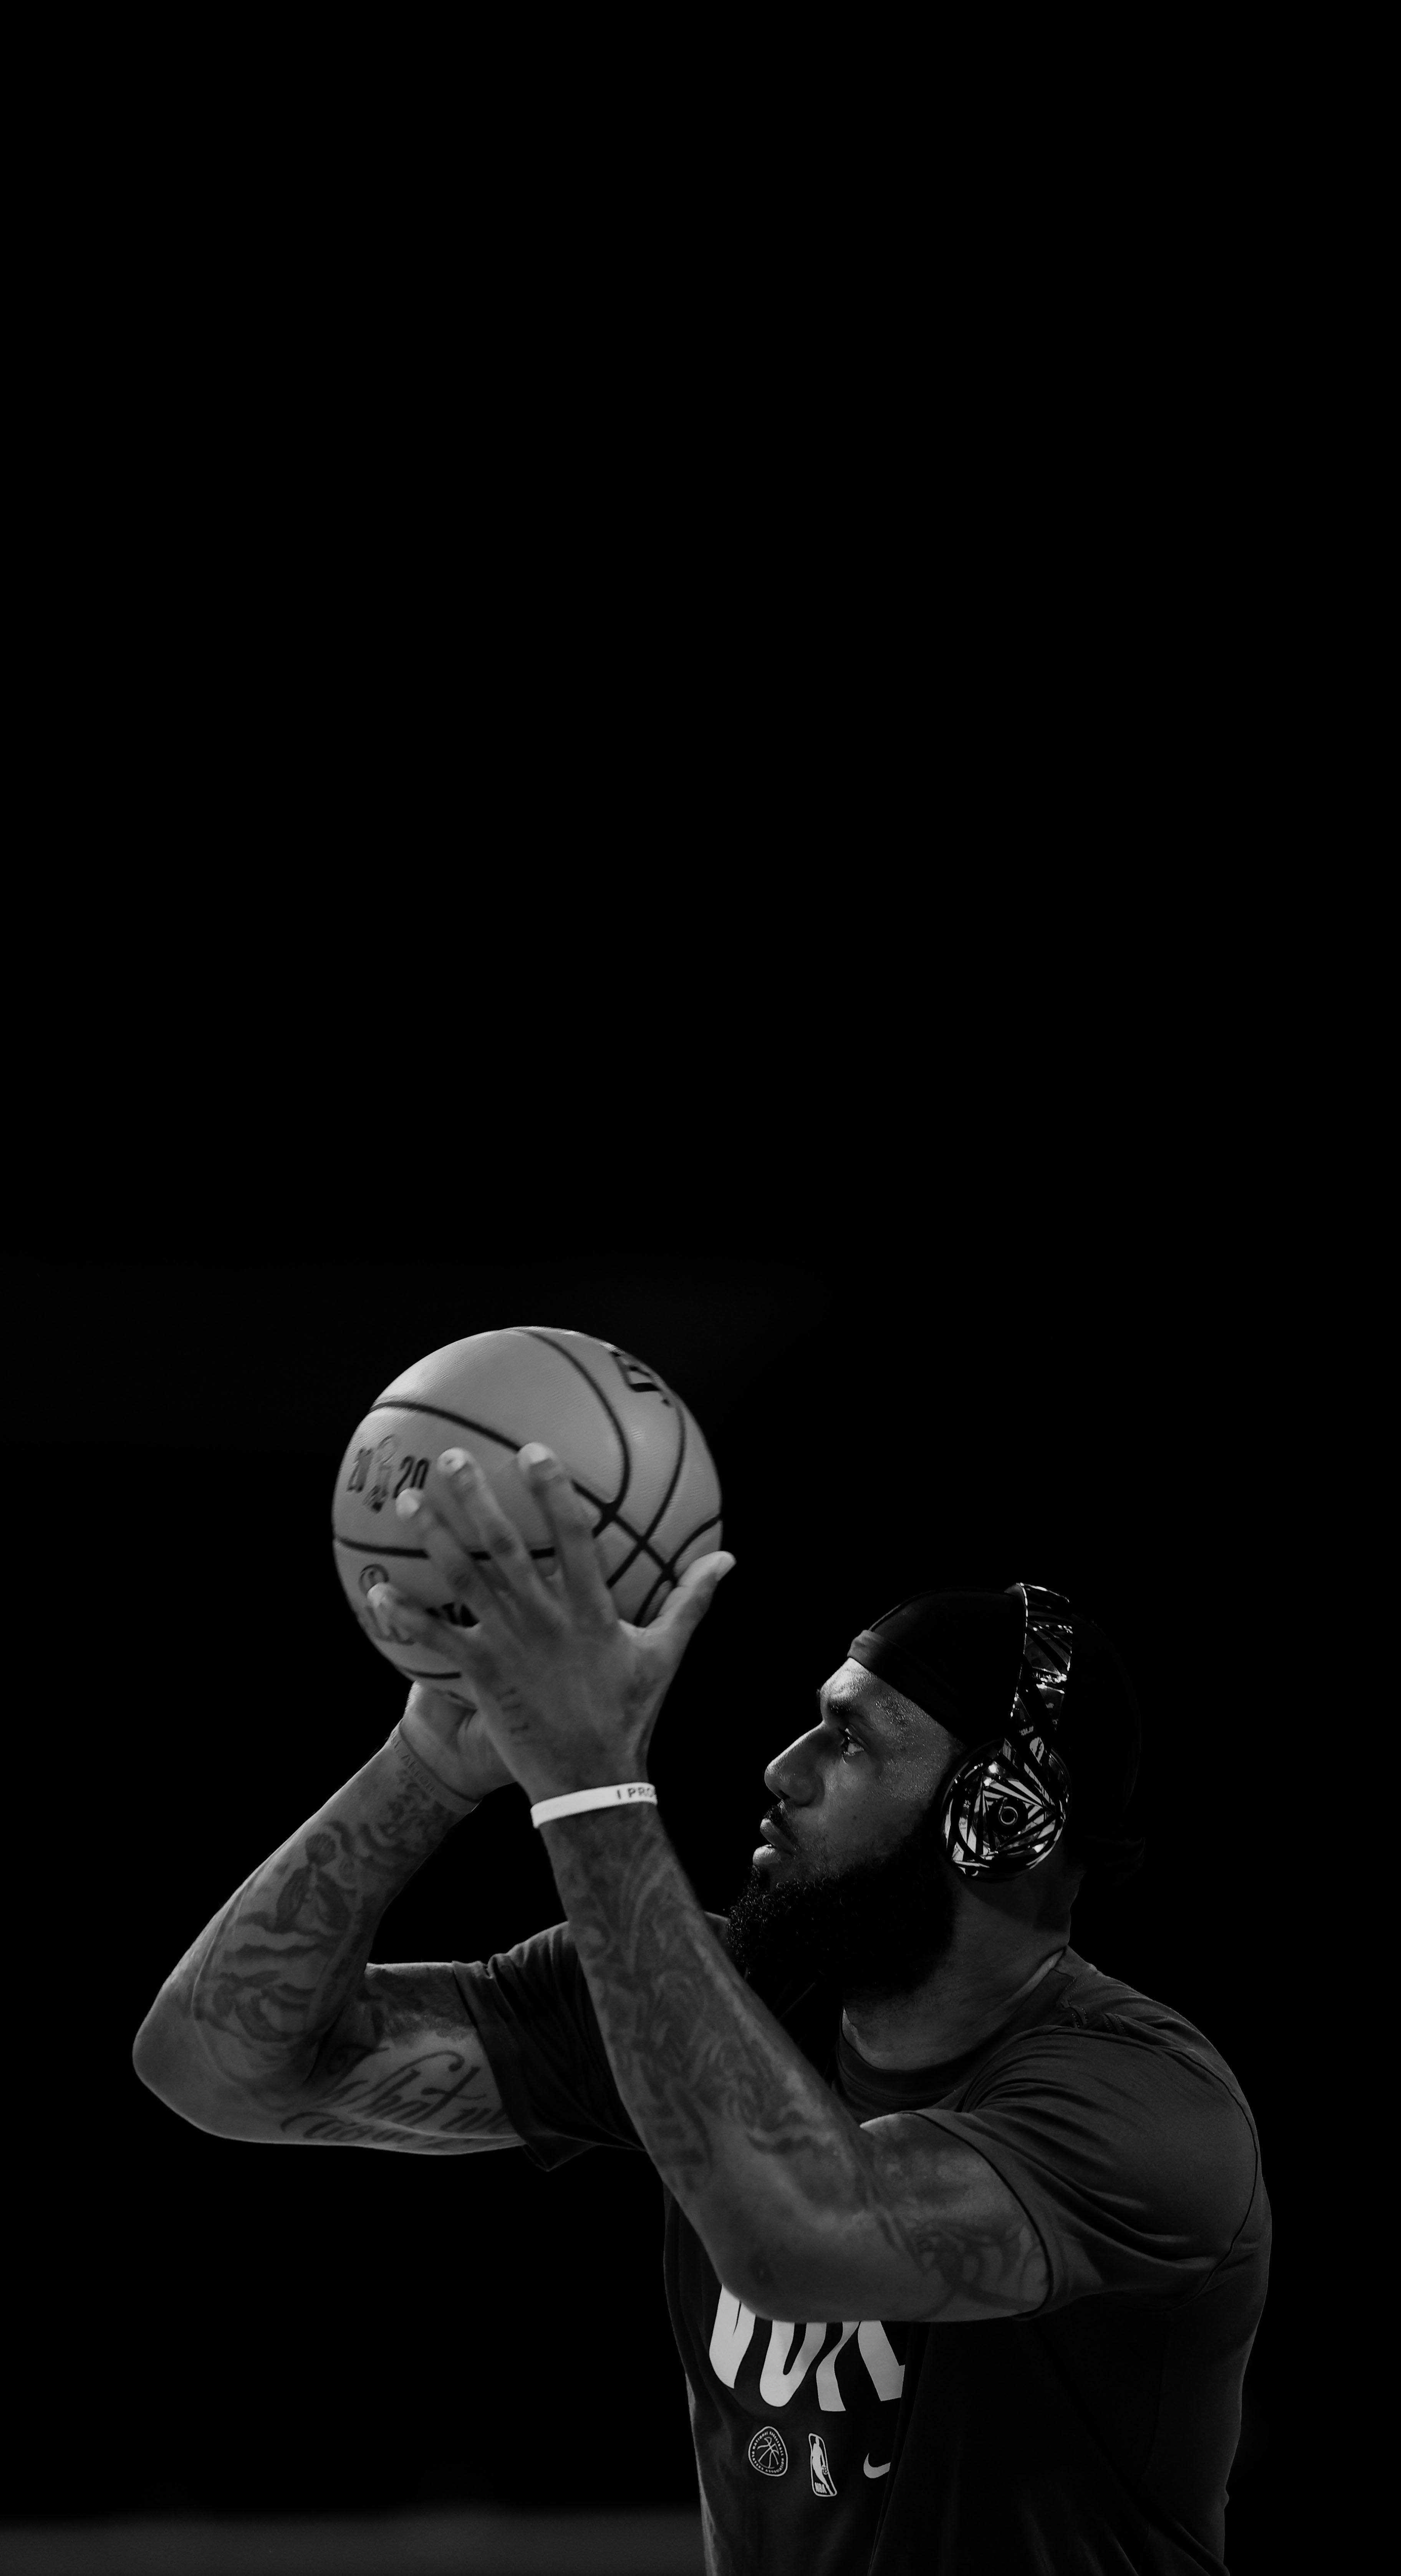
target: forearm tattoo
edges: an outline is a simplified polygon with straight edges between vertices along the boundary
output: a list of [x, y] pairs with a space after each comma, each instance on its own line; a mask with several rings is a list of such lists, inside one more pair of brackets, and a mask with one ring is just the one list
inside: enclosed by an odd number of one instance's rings
[[935, 2314], [956, 2295], [962, 2313], [1012, 2313], [1027, 2306], [1028, 2272], [1044, 2259], [1022, 2213], [978, 2206], [976, 2159], [969, 2156], [960, 2193], [958, 2144], [920, 2120], [903, 2120], [899, 2139], [866, 2131], [851, 2117], [731, 1966], [689, 1887], [654, 1809], [573, 1817], [544, 1830], [619, 2090], [653, 2162], [718, 2262], [739, 2263], [749, 2283], [781, 2291], [797, 2275], [838, 2290], [853, 2260], [891, 2279], [893, 2303], [907, 2277], [916, 2295], [879, 2313]]
[[511, 2139], [477, 2032], [468, 2021], [450, 1969], [432, 1964], [400, 1968], [366, 1966], [359, 1987], [316, 2060], [314, 2098], [286, 2112], [278, 2124], [290, 2141], [402, 2148], [410, 2134], [419, 2153], [457, 2153], [468, 2143]]
[[286, 2107], [285, 2134], [326, 2143], [401, 2144], [405, 2129], [433, 2129], [433, 2148], [447, 2153], [500, 2121], [493, 2084], [449, 1971], [433, 1967], [370, 1967], [368, 1952], [384, 1910], [459, 1819], [434, 1798], [417, 1767], [394, 1739], [244, 1884], [177, 1969], [169, 1989], [215, 2076]]

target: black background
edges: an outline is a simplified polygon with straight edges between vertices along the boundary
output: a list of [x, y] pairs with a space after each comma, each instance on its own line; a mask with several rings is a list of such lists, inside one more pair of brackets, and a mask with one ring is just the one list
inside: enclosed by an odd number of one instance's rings
[[[1128, 1892], [1082, 1897], [1076, 1946], [1201, 2024], [1233, 2065], [1259, 2117], [1277, 2226], [1272, 2294], [1251, 2367], [1227, 2536], [1235, 2576], [1271, 2564], [1291, 2350], [1294, 2173], [1283, 2037], [1290, 1987], [1271, 1853], [1290, 1784], [1259, 1762], [1260, 1610], [1278, 1536], [1281, 1449], [1269, 1426], [1272, 1349], [1252, 1322], [1253, 1278], [1148, 1222], [1059, 1255], [1030, 1236], [982, 1251], [906, 1240], [870, 1209], [798, 1246], [586, 1261], [549, 1253], [395, 1262], [371, 1220], [341, 1260], [299, 1263], [69, 1261], [25, 1270], [10, 1423], [30, 1539], [19, 1552], [9, 1888], [17, 2131], [25, 2164], [13, 2201], [11, 2346], [25, 2361], [11, 2405], [7, 2519], [172, 2510], [317, 2511], [454, 2501], [668, 2503], [695, 2493], [684, 2389], [662, 2302], [659, 2186], [641, 2158], [592, 2154], [547, 2178], [510, 2153], [466, 2161], [227, 2144], [186, 2127], [137, 2083], [131, 2040], [165, 1973], [236, 1884], [386, 1738], [402, 1706], [401, 1685], [356, 1629], [332, 1572], [327, 1511], [342, 1447], [365, 1405], [408, 1361], [456, 1336], [509, 1322], [563, 1325], [613, 1338], [651, 1363], [688, 1399], [717, 1457], [736, 1568], [689, 1652], [655, 1742], [653, 1767], [668, 1828], [704, 1904], [723, 1908], [745, 1876], [768, 1758], [808, 1722], [812, 1695], [864, 1620], [919, 1583], [1049, 1581], [1099, 1618], [1135, 1663], [1147, 1715], [1145, 1872]], [[458, 1829], [384, 1920], [379, 1957], [483, 1956], [560, 1917], [543, 1847], [511, 1790]]]

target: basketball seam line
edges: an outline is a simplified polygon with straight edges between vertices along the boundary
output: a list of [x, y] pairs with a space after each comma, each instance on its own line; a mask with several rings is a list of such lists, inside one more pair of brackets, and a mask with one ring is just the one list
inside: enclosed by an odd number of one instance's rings
[[[637, 1543], [633, 1553], [613, 1575], [605, 1578], [610, 1588], [627, 1566], [635, 1562], [638, 1554], [645, 1554], [658, 1569], [658, 1578], [667, 1577], [674, 1583], [679, 1579], [675, 1571], [676, 1559], [695, 1537], [721, 1518], [720, 1511], [708, 1515], [677, 1542], [669, 1558], [665, 1558], [623, 1520], [618, 1519], [612, 1524]], [[426, 1557], [427, 1550], [395, 1548], [378, 1541], [359, 1541], [340, 1532], [332, 1521], [333, 1541], [367, 1555], [392, 1555]], [[532, 1557], [554, 1556], [554, 1548], [533, 1548], [528, 1551]], [[474, 1560], [490, 1561], [490, 1550], [468, 1550]], [[571, 1479], [587, 1501], [598, 1504], [600, 1499]], [[608, 1524], [601, 1520], [593, 1534]]]
[[[645, 1554], [658, 1567], [660, 1574], [669, 1576], [673, 1584], [677, 1579], [674, 1570], [675, 1557], [690, 1540], [680, 1542], [669, 1560], [664, 1559], [650, 1543], [651, 1534], [656, 1528], [663, 1512], [658, 1512], [646, 1532], [639, 1532], [624, 1518], [616, 1505], [610, 1506], [598, 1494], [583, 1486], [580, 1480], [571, 1475], [571, 1481], [587, 1500], [599, 1510], [601, 1517], [593, 1533], [596, 1538], [606, 1526], [616, 1525], [626, 1538], [634, 1542], [633, 1553], [617, 1571], [615, 1575], [606, 1578], [610, 1587], [627, 1566], [636, 1562], [638, 1555]], [[425, 1401], [408, 1401], [387, 1396], [378, 1400], [364, 1419], [367, 1423], [375, 1411], [387, 1409], [428, 1414], [480, 1433], [514, 1454], [520, 1444], [515, 1444], [486, 1424]], [[621, 1425], [603, 1393], [597, 1386], [587, 1370], [547, 1337], [531, 1328], [507, 1328], [537, 1340], [570, 1359], [586, 1378], [608, 1413], [623, 1448], [626, 1464], [624, 1482], [619, 1495], [619, 1502], [627, 1489], [631, 1473], [631, 1458]], [[370, 1553], [376, 1552], [368, 1543], [342, 1537], [333, 1522], [333, 1536], [343, 1543]], [[677, 1405], [678, 1419], [682, 1418], [683, 1410], [673, 1395], [673, 1403]], [[553, 1554], [551, 1550], [531, 1550], [532, 1554]], [[702, 1529], [710, 1524], [707, 1520], [697, 1526]], [[711, 1514], [710, 1520], [718, 1519], [719, 1514]], [[654, 1581], [652, 1592], [657, 1588]], [[664, 1501], [662, 1511], [667, 1507]], [[651, 1592], [645, 1598], [651, 1599]]]
[[[645, 1624], [645, 1615], [662, 1581], [669, 1577], [673, 1587], [681, 1579], [676, 1569], [679, 1557], [706, 1529], [721, 1522], [721, 1513], [717, 1510], [695, 1525], [675, 1547], [671, 1558], [658, 1575], [649, 1591], [644, 1597], [636, 1615], [636, 1624]], [[655, 1564], [662, 1562], [650, 1547], [647, 1551]]]
[[[720, 1520], [722, 1514], [715, 1512], [694, 1526], [678, 1544], [669, 1564], [662, 1565], [652, 1548], [646, 1551], [655, 1563], [661, 1565], [661, 1570], [640, 1605], [634, 1624], [645, 1625], [644, 1614], [661, 1583], [669, 1577], [673, 1588], [681, 1580], [676, 1571], [676, 1560], [692, 1542], [710, 1526]], [[387, 1651], [388, 1659], [407, 1677], [433, 1682], [448, 1677], [399, 1664], [388, 1648], [388, 1641], [382, 1641], [382, 1650]], [[366, 1547], [366, 1553], [426, 1554], [426, 1551], [378, 1550]], [[360, 1542], [340, 1540], [339, 1543], [360, 1547]], [[333, 1537], [339, 1538], [333, 1527]]]
[[[368, 1554], [425, 1559], [429, 1553], [426, 1549], [391, 1545], [378, 1540], [374, 1542], [360, 1541], [343, 1534], [337, 1529], [333, 1520], [332, 1531], [334, 1543], [346, 1545]], [[479, 1548], [465, 1551], [474, 1562], [491, 1563], [492, 1551]], [[533, 1558], [552, 1557], [555, 1552], [552, 1546], [529, 1548], [527, 1552]]]
[[371, 1407], [363, 1420], [367, 1423], [376, 1411], [388, 1409], [431, 1415], [485, 1436], [515, 1456], [523, 1444], [496, 1431], [493, 1427], [473, 1418], [423, 1400], [412, 1400], [383, 1397]]
[[608, 1508], [611, 1517], [617, 1517], [630, 1486], [632, 1474], [632, 1455], [625, 1428], [608, 1397], [586, 1365], [574, 1354], [538, 1328], [504, 1328], [515, 1334], [533, 1339], [565, 1359], [583, 1376], [605, 1411], [618, 1441], [623, 1463], [623, 1481], [613, 1502]]
[[[387, 1409], [431, 1415], [482, 1435], [515, 1456], [522, 1444], [507, 1437], [485, 1423], [423, 1400], [401, 1399], [385, 1395], [368, 1410], [363, 1422], [368, 1423], [374, 1412]], [[617, 1496], [612, 1503], [580, 1486], [590, 1502], [596, 1505], [603, 1517], [597, 1526], [602, 1528], [615, 1520], [631, 1539], [638, 1535], [629, 1524], [621, 1520], [620, 1506], [631, 1480], [631, 1456], [621, 1424], [601, 1390], [595, 1386], [587, 1371], [581, 1369], [608, 1415], [623, 1452], [624, 1460], [624, 1478]], [[559, 1346], [549, 1342], [541, 1335], [532, 1333], [528, 1336], [544, 1342], [546, 1346], [559, 1351]], [[570, 1357], [567, 1353], [559, 1352], [561, 1356]]]
[[[670, 1396], [680, 1432], [670, 1483], [645, 1530], [635, 1530], [630, 1520], [623, 1520], [621, 1509], [634, 1469], [634, 1454], [628, 1446], [628, 1437], [621, 1421], [591, 1370], [569, 1350], [533, 1324], [506, 1324], [501, 1328], [523, 1339], [541, 1343], [542, 1350], [554, 1350], [558, 1359], [569, 1360], [569, 1368], [576, 1368], [602, 1406], [623, 1454], [623, 1481], [613, 1502], [604, 1502], [600, 1494], [594, 1494], [574, 1476], [569, 1476], [569, 1482], [586, 1501], [594, 1503], [600, 1516], [591, 1532], [596, 1537], [612, 1524], [634, 1543], [631, 1554], [604, 1580], [610, 1590], [642, 1556], [649, 1556], [657, 1570], [657, 1579], [644, 1597], [644, 1606], [657, 1591], [657, 1583], [669, 1577], [672, 1584], [680, 1581], [674, 1564], [683, 1549], [715, 1520], [719, 1520], [719, 1512], [711, 1512], [707, 1520], [700, 1520], [685, 1538], [679, 1539], [669, 1558], [663, 1558], [652, 1544], [652, 1536], [667, 1515], [685, 1460], [685, 1405], [662, 1378], [656, 1378], [664, 1396]], [[430, 1404], [426, 1401], [413, 1401], [385, 1394], [371, 1406], [371, 1414], [366, 1414], [366, 1423], [371, 1415], [389, 1411], [432, 1415], [440, 1422], [454, 1422], [470, 1432], [479, 1432], [505, 1450], [517, 1451], [521, 1443], [510, 1443], [504, 1432], [496, 1432], [488, 1422], [474, 1422], [470, 1414], [453, 1414], [446, 1404]], [[346, 1548], [359, 1548], [370, 1557], [376, 1552], [362, 1538], [343, 1538], [332, 1519], [332, 1535]], [[425, 1548], [381, 1548], [381, 1556], [425, 1556]], [[489, 1562], [488, 1548], [469, 1548], [469, 1555]], [[531, 1556], [554, 1556], [554, 1548], [531, 1548]]]
[[610, 1589], [644, 1551], [657, 1563], [656, 1551], [650, 1545], [653, 1536], [670, 1505], [680, 1479], [687, 1443], [687, 1417], [685, 1407], [670, 1389], [662, 1388], [672, 1403], [678, 1422], [679, 1434], [677, 1452], [670, 1478], [661, 1502], [633, 1551], [608, 1579]]
[[[643, 1615], [662, 1581], [669, 1577], [673, 1588], [680, 1579], [675, 1569], [676, 1560], [692, 1542], [710, 1526], [720, 1520], [721, 1514], [717, 1511], [693, 1527], [678, 1544], [670, 1563], [663, 1565], [652, 1549], [646, 1551], [662, 1567], [639, 1609], [635, 1624], [645, 1624]], [[445, 1677], [398, 1664], [391, 1653], [389, 1658], [406, 1677], [435, 1681]], [[382, 1550], [381, 1553], [427, 1553], [420, 1551], [396, 1551]], [[357, 1546], [362, 1543], [343, 1540], [339, 1543]], [[376, 1551], [366, 1549], [370, 1554]]]

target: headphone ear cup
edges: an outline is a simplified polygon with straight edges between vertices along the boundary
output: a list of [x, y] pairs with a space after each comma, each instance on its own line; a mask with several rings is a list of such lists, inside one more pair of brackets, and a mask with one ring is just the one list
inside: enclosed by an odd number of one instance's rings
[[1036, 1760], [1004, 1743], [979, 1746], [952, 1772], [940, 1799], [940, 1829], [946, 1856], [961, 1876], [999, 1882], [1016, 1877], [1045, 1859], [1060, 1841], [1069, 1815], [1070, 1779], [1065, 1763], [1044, 1743]]

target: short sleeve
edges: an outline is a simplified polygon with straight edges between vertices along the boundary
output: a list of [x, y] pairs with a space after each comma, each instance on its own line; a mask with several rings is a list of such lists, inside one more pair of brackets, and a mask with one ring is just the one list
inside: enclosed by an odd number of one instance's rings
[[563, 1923], [483, 1962], [452, 1963], [452, 1971], [493, 2070], [506, 2114], [533, 2162], [551, 2168], [595, 2145], [642, 2149], [614, 2081], [570, 1927]]
[[980, 2152], [1019, 2200], [1041, 2239], [1052, 2278], [1042, 2315], [1088, 2295], [1117, 2292], [1174, 2302], [1195, 2294], [1229, 2254], [1260, 2190], [1258, 2146], [1246, 2105], [1230, 2083], [1205, 2062], [1139, 2035], [1099, 2028], [1034, 2031], [979, 2082], [965, 2107], [921, 2114]]

